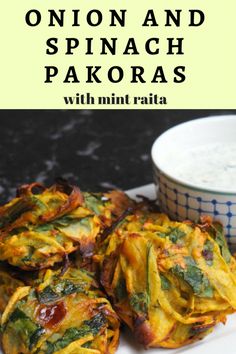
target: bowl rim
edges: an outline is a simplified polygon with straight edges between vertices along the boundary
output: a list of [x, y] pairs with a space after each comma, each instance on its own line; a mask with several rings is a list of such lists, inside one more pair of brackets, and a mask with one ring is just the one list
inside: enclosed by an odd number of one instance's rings
[[186, 187], [190, 189], [204, 193], [208, 193], [229, 196], [236, 196], [236, 191], [230, 191], [226, 189], [220, 189], [208, 187], [207, 188], [201, 187], [193, 183], [187, 182], [180, 178], [174, 176], [170, 174], [163, 169], [161, 167], [158, 163], [154, 155], [154, 151], [157, 145], [164, 136], [169, 134], [173, 130], [181, 128], [183, 126], [202, 123], [204, 122], [206, 123], [210, 121], [225, 121], [225, 119], [231, 120], [235, 120], [236, 125], [236, 114], [224, 114], [222, 115], [216, 115], [204, 117], [199, 118], [190, 120], [176, 125], [163, 132], [160, 136], [156, 138], [152, 146], [151, 151], [151, 157], [154, 167], [170, 180], [174, 181], [183, 187]]

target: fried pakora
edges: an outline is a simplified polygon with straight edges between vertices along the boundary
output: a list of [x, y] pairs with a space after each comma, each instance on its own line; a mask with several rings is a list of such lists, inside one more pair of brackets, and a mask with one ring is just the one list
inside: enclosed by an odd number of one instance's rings
[[208, 219], [197, 225], [190, 222], [173, 222], [165, 215], [161, 214], [141, 212], [137, 211], [123, 220], [116, 230], [103, 241], [98, 254], [95, 258], [101, 265], [101, 282], [112, 301], [115, 310], [123, 321], [132, 329], [137, 340], [147, 348], [152, 347], [159, 347], [176, 348], [193, 342], [202, 338], [213, 330], [214, 326], [220, 322], [225, 323], [227, 315], [236, 311], [236, 262], [231, 256], [224, 238], [222, 226], [218, 223], [214, 224]]
[[133, 202], [121, 191], [115, 191], [108, 193], [83, 193], [76, 187], [64, 183], [56, 184], [48, 189], [36, 183], [29, 185], [25, 185], [20, 188], [17, 195], [19, 196], [0, 208], [0, 261], [6, 261], [13, 265], [26, 270], [30, 270], [46, 268], [53, 266], [56, 262], [61, 262], [71, 253], [78, 250], [83, 257], [87, 257], [92, 255], [97, 235], [104, 229], [110, 226], [115, 219]]
[[[118, 345], [120, 320], [127, 324], [133, 332], [137, 340], [146, 348], [156, 347], [177, 348], [203, 338], [220, 322], [225, 323], [228, 315], [236, 311], [236, 261], [231, 255], [224, 237], [222, 225], [205, 216], [198, 224], [189, 221], [181, 222], [171, 221], [166, 215], [154, 212], [153, 206], [145, 201], [137, 204], [120, 191], [105, 193], [83, 193], [77, 188], [62, 181], [48, 189], [38, 184], [25, 185], [20, 188], [16, 198], [0, 208], [0, 261], [4, 261], [15, 267], [0, 268], [0, 303], [2, 346], [5, 354], [96, 354], [115, 353]], [[106, 296], [100, 289], [106, 290]], [[88, 272], [96, 269], [96, 273]]]
[[17, 278], [9, 268], [6, 264], [0, 263], [0, 317], [7, 305], [10, 297], [11, 297], [17, 288], [24, 285], [24, 282]]
[[119, 321], [109, 302], [98, 288], [98, 285], [92, 274], [73, 268], [69, 268], [63, 276], [57, 271], [45, 270], [41, 276], [44, 280], [36, 286], [26, 286], [18, 288], [10, 300], [2, 316], [2, 341], [3, 349], [5, 354], [30, 354], [34, 353], [41, 354], [73, 354], [77, 353], [86, 354], [103, 354], [107, 353], [111, 354], [115, 353], [119, 339]]

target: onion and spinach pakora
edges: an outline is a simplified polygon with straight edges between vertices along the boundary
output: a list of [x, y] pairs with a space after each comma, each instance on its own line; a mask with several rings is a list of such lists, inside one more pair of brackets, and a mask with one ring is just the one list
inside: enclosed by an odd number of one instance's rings
[[0, 263], [0, 317], [7, 305], [10, 298], [18, 287], [23, 286], [24, 286], [24, 282], [17, 278], [9, 268], [6, 264]]
[[22, 186], [18, 191], [18, 196], [7, 204], [0, 208], [0, 261], [6, 261], [11, 264], [26, 270], [30, 270], [46, 268], [53, 266], [56, 262], [62, 262], [71, 253], [77, 250], [81, 253], [82, 257], [87, 257], [92, 255], [97, 235], [105, 228], [109, 227], [112, 223], [128, 206], [131, 202], [129, 198], [121, 191], [113, 191], [109, 193], [82, 193], [77, 187], [71, 186], [65, 183], [58, 183], [47, 189], [41, 185], [35, 183]]
[[115, 353], [119, 340], [119, 321], [109, 302], [98, 288], [98, 285], [91, 273], [70, 267], [63, 276], [57, 271], [47, 270], [41, 271], [40, 277], [44, 280], [36, 286], [26, 286], [18, 288], [10, 300], [2, 316], [2, 341], [3, 349], [5, 354], [54, 354], [103, 354], [107, 353], [111, 354]]
[[[172, 221], [165, 215], [154, 212], [145, 201], [138, 204], [129, 199], [124, 193], [117, 191], [106, 193], [83, 193], [77, 188], [61, 181], [48, 189], [38, 184], [25, 185], [20, 188], [16, 198], [0, 208], [0, 261], [6, 261], [15, 267], [13, 272], [7, 267], [0, 268], [0, 303], [2, 346], [5, 354], [95, 354], [116, 353], [119, 337], [119, 318], [128, 325], [134, 333], [138, 341], [147, 348], [152, 347], [176, 348], [193, 342], [204, 337], [211, 332], [216, 324], [221, 322], [225, 323], [227, 315], [236, 311], [236, 262], [230, 253], [223, 232], [222, 225], [206, 217], [198, 224], [187, 221], [181, 223]], [[73, 267], [67, 261], [62, 269], [60, 263], [73, 253], [75, 257], [70, 257]], [[99, 289], [100, 284], [112, 302], [115, 312], [105, 296]], [[94, 269], [99, 283], [88, 269]], [[16, 268], [19, 268], [21, 276], [18, 278]]]
[[118, 315], [133, 331], [137, 340], [147, 348], [156, 347], [176, 348], [193, 342], [202, 338], [213, 330], [214, 326], [220, 322], [225, 323], [227, 315], [233, 313], [236, 309], [236, 263], [228, 250], [221, 225], [208, 219], [202, 220], [201, 224], [196, 225], [189, 222], [171, 222], [166, 215], [136, 211], [131, 215], [126, 217], [111, 235], [104, 240], [95, 259], [101, 264], [101, 282], [110, 298]]

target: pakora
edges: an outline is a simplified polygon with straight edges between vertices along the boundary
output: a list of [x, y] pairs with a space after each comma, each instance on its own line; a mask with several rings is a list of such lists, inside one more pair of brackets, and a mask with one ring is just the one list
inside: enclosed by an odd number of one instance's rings
[[116, 230], [103, 241], [95, 260], [101, 263], [101, 282], [112, 301], [115, 310], [119, 316], [132, 330], [137, 340], [147, 348], [152, 347], [159, 347], [176, 348], [193, 342], [202, 338], [213, 330], [214, 326], [220, 322], [225, 323], [227, 315], [236, 311], [236, 277], [235, 272], [236, 262], [229, 252], [220, 223], [213, 224], [209, 219], [197, 225], [190, 222], [172, 222], [166, 215], [137, 211], [123, 220]]
[[115, 191], [108, 193], [82, 193], [78, 187], [71, 186], [65, 183], [57, 184], [48, 189], [36, 183], [29, 185], [25, 185], [20, 188], [18, 194], [19, 196], [0, 208], [0, 261], [6, 261], [11, 264], [26, 270], [32, 270], [46, 268], [53, 266], [56, 262], [62, 262], [71, 253], [78, 250], [83, 257], [87, 257], [92, 255], [96, 240], [97, 235], [104, 229], [110, 226], [115, 219], [127, 208], [131, 201], [122, 191]]
[[41, 276], [44, 280], [36, 286], [29, 286], [19, 287], [11, 298], [2, 316], [2, 341], [3, 349], [5, 354], [30, 354], [34, 353], [41, 354], [71, 354], [75, 353], [88, 354], [111, 354], [115, 353], [119, 339], [119, 321], [109, 302], [98, 288], [98, 285], [92, 274], [73, 268], [69, 268], [63, 276], [57, 271], [45, 270]]
[[0, 263], [0, 317], [7, 305], [10, 297], [11, 297], [18, 287], [23, 286], [24, 282], [17, 278], [9, 268], [6, 264]]

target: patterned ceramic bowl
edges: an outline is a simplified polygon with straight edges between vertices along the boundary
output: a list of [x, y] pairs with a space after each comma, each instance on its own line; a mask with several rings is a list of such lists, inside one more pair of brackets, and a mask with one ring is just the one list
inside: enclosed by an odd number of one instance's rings
[[[218, 116], [193, 120], [179, 125], [170, 129], [160, 136], [154, 143], [152, 150], [152, 156], [154, 171], [154, 178], [157, 189], [158, 197], [160, 206], [163, 212], [167, 213], [172, 218], [179, 220], [189, 219], [195, 221], [197, 221], [201, 215], [209, 215], [224, 224], [225, 233], [230, 243], [236, 244], [236, 185], [230, 185], [229, 188], [218, 188], [210, 185], [206, 188], [201, 185], [190, 180], [186, 181], [184, 177], [179, 178], [176, 174], [176, 165], [177, 157], [186, 156], [186, 151], [190, 151], [196, 146], [203, 146], [207, 143], [213, 143], [217, 142], [219, 146], [229, 144], [236, 144], [236, 116]], [[236, 167], [236, 156], [234, 156], [235, 165]], [[195, 168], [198, 168], [196, 164]]]

